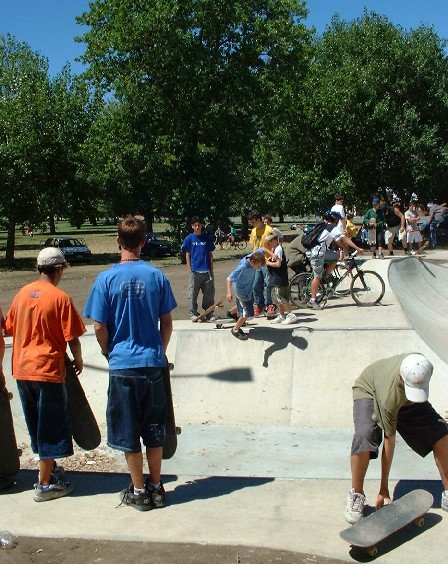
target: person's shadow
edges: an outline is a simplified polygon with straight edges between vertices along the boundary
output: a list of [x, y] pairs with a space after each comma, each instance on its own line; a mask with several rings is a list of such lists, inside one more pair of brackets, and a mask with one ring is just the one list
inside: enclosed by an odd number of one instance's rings
[[[308, 343], [307, 339], [298, 335], [298, 331], [304, 331], [310, 333], [314, 331], [311, 327], [295, 324], [284, 328], [257, 327], [250, 331], [249, 335], [249, 339], [263, 341], [269, 341], [273, 343], [264, 352], [263, 367], [268, 367], [268, 362], [271, 355], [286, 348], [290, 344], [301, 350], [306, 350]], [[300, 319], [300, 323], [307, 322], [314, 322], [315, 318]]]

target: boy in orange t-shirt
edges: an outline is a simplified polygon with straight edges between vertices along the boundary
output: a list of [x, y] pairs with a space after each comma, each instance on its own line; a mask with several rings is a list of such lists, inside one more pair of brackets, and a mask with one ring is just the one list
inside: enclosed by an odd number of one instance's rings
[[75, 371], [78, 375], [83, 369], [81, 346], [79, 338], [86, 330], [82, 320], [68, 295], [57, 287], [62, 278], [63, 270], [67, 265], [64, 255], [59, 249], [48, 247], [39, 252], [37, 262], [39, 279], [23, 287], [16, 295], [5, 320], [5, 331], [13, 336], [12, 373], [16, 381], [31, 441], [32, 450], [39, 454], [39, 475], [34, 494], [34, 501], [45, 501], [68, 495], [74, 489], [71, 484], [62, 480], [64, 470], [56, 465], [55, 459], [73, 455], [71, 424], [67, 404], [64, 358], [68, 344], [74, 359], [72, 363]]

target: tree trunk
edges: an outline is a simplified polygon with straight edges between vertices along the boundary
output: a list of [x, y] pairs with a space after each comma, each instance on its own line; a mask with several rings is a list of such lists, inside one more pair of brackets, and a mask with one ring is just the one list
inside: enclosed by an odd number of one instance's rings
[[55, 217], [53, 214], [50, 214], [49, 219], [49, 226], [50, 234], [54, 235], [56, 234]]

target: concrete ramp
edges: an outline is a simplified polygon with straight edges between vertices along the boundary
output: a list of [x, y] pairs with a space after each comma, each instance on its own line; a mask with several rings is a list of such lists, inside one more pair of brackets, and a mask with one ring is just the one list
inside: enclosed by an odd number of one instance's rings
[[391, 262], [389, 273], [389, 279], [392, 287], [412, 325], [419, 335], [441, 359], [448, 363], [448, 268], [415, 258], [405, 258]]

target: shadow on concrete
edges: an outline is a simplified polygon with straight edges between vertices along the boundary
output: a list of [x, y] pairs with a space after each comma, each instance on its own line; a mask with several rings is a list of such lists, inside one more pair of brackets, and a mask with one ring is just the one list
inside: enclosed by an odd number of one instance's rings
[[275, 478], [240, 478], [214, 476], [210, 477], [196, 479], [176, 487], [173, 491], [169, 493], [169, 501], [171, 505], [178, 505], [200, 499], [207, 499], [220, 497], [245, 488], [252, 488], [272, 482]]
[[226, 370], [212, 373], [208, 374], [209, 378], [217, 380], [233, 382], [249, 382], [253, 380], [251, 368], [233, 368]]
[[440, 509], [441, 505], [441, 497], [443, 490], [442, 482], [438, 480], [400, 480], [396, 485], [393, 494], [393, 499], [398, 499], [413, 490], [418, 489], [422, 489], [427, 491], [432, 494], [434, 498], [434, 502], [432, 507]]
[[301, 350], [306, 350], [308, 346], [308, 341], [304, 338], [295, 334], [300, 330], [312, 333], [313, 329], [309, 327], [299, 326], [291, 326], [287, 329], [263, 327], [258, 327], [250, 331], [249, 336], [250, 340], [267, 341], [273, 343], [264, 352], [262, 367], [268, 367], [269, 358], [274, 354], [285, 349], [290, 344]]

